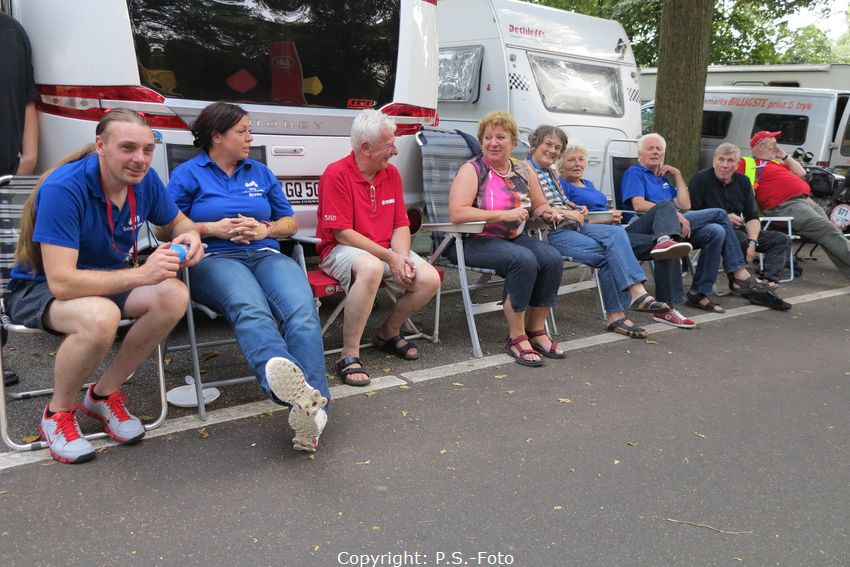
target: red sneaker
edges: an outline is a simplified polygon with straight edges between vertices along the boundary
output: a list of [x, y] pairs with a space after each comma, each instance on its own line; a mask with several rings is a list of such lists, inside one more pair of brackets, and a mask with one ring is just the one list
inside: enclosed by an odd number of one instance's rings
[[660, 323], [665, 323], [676, 327], [688, 329], [693, 328], [697, 326], [696, 322], [687, 318], [681, 314], [678, 310], [672, 308], [668, 311], [653, 314], [653, 320]]
[[677, 242], [671, 239], [662, 243], [657, 244], [651, 249], [650, 253], [652, 260], [669, 260], [684, 257], [692, 251], [692, 244], [685, 242]]

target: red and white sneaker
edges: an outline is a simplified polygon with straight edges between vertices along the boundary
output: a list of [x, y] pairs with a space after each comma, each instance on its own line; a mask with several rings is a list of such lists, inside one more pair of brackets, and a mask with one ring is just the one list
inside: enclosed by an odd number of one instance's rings
[[56, 412], [48, 418], [46, 406], [39, 428], [39, 432], [42, 438], [47, 442], [50, 452], [54, 459], [66, 463], [78, 463], [90, 460], [95, 457], [95, 450], [89, 441], [83, 437], [75, 416], [75, 410], [68, 412]]
[[79, 408], [84, 414], [100, 421], [105, 432], [112, 438], [122, 444], [131, 444], [139, 441], [145, 436], [145, 430], [140, 420], [127, 411], [125, 404], [128, 398], [125, 394], [119, 391], [115, 392], [103, 400], [97, 400], [92, 397], [94, 385], [90, 385]]
[[684, 257], [692, 251], [692, 244], [685, 242], [678, 242], [671, 239], [664, 242], [656, 244], [651, 250], [650, 253], [652, 260], [669, 260]]
[[693, 328], [697, 326], [696, 322], [687, 318], [674, 308], [664, 312], [655, 313], [653, 316], [653, 320], [660, 323], [665, 323], [675, 327], [689, 329]]

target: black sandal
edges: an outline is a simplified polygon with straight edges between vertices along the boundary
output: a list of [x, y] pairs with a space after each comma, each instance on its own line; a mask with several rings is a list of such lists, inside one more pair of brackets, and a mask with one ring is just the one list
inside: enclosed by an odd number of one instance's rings
[[751, 275], [746, 279], [742, 280], [737, 278], [731, 273], [729, 275], [729, 287], [731, 292], [742, 297], [753, 291], [769, 291], [769, 286], [766, 284], [757, 280], [755, 276]]
[[420, 355], [418, 352], [414, 354], [408, 354], [411, 349], [415, 349], [417, 346], [408, 340], [404, 345], [400, 345], [401, 342], [406, 340], [400, 335], [396, 335], [388, 339], [383, 339], [376, 335], [374, 341], [375, 344], [378, 348], [399, 358], [410, 361], [419, 359]]
[[[344, 384], [356, 387], [361, 387], [369, 385], [372, 382], [368, 372], [365, 371], [359, 357], [351, 356], [347, 356], [336, 362], [336, 375]], [[357, 381], [347, 378], [353, 374], [364, 374], [368, 378], [364, 381]], [[353, 367], [354, 363], [360, 365], [359, 367]]]
[[636, 312], [640, 312], [657, 313], [667, 311], [671, 308], [666, 303], [657, 301], [654, 297], [647, 293], [645, 293], [634, 300], [630, 305], [629, 309]]
[[623, 317], [607, 325], [606, 330], [612, 332], [637, 339], [646, 338], [649, 333], [644, 329], [635, 325], [634, 322], [630, 327], [626, 322], [629, 318]]
[[713, 313], [725, 313], [725, 309], [721, 306], [713, 301], [706, 295], [700, 292], [696, 292], [690, 289], [687, 293], [687, 299], [686, 304], [692, 307]]

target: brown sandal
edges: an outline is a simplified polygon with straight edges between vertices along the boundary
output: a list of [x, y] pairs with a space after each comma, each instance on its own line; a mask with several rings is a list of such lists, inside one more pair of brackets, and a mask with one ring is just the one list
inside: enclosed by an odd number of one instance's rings
[[529, 340], [530, 343], [533, 349], [544, 356], [555, 359], [563, 359], [567, 357], [567, 353], [563, 351], [559, 351], [557, 342], [551, 339], [545, 329], [542, 329], [534, 331], [526, 331], [527, 335], [526, 336], [530, 338], [542, 336], [545, 336], [550, 339], [551, 345], [548, 351], [544, 346]]
[[[538, 352], [532, 349], [526, 349], [519, 346], [520, 342], [528, 341], [528, 335], [520, 335], [512, 339], [508, 336], [505, 340], [505, 349], [507, 353], [515, 359], [518, 364], [529, 367], [538, 367], [543, 365], [544, 363]], [[539, 358], [530, 360], [523, 357], [528, 355], [537, 355]], [[518, 350], [519, 354], [514, 351], [514, 347]]]

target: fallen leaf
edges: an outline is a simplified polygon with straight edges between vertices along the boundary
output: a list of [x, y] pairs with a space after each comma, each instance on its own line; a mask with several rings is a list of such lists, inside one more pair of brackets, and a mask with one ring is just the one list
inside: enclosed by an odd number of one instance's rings
[[163, 361], [166, 366], [170, 365], [172, 362], [172, 357], [164, 357]]
[[572, 400], [569, 398], [559, 398], [558, 401], [563, 404], [568, 404], [572, 403]]
[[209, 433], [207, 432], [205, 427], [198, 430], [198, 436], [203, 439], [205, 439], [209, 437]]
[[563, 510], [563, 506], [559, 505], [557, 505], [553, 507], [553, 510], [558, 511], [559, 511]]
[[446, 449], [442, 449], [439, 451], [439, 455], [440, 453], [441, 455], [447, 453], [447, 450]]
[[507, 390], [506, 393], [509, 394], [509, 395], [514, 393], [516, 391], [512, 390]]
[[313, 552], [318, 552], [320, 549], [320, 545], [314, 545], [312, 549]]
[[4, 491], [0, 491], [0, 495], [4, 495], [8, 493], [8, 491], [6, 490], [2, 490]]
[[631, 354], [631, 351], [628, 349], [626, 349], [625, 352], [627, 354]]
[[373, 524], [372, 529], [375, 532], [379, 532], [381, 530], [380, 526], [376, 525], [374, 525]]
[[631, 447], [634, 447], [638, 445], [638, 443], [637, 442], [629, 441], [626, 444]]
[[592, 383], [589, 381], [587, 381], [584, 383], [588, 386], [592, 386]]
[[357, 462], [354, 464], [359, 465], [367, 465], [371, 463], [371, 459], [368, 459], [368, 460]]
[[21, 441], [24, 443], [32, 443], [38, 440], [41, 437], [38, 435], [30, 435], [22, 438]]
[[531, 437], [526, 440], [527, 444], [528, 443], [532, 442], [534, 439], [535, 438]]
[[56, 351], [53, 351], [48, 353], [48, 355], [51, 357], [55, 357], [56, 353]]
[[452, 385], [458, 387], [463, 387], [464, 385], [463, 383], [455, 382], [453, 382]]
[[262, 412], [261, 416], [262, 415], [266, 417], [271, 417], [273, 416], [273, 412], [271, 411], [264, 411], [266, 412]]
[[481, 401], [480, 403], [480, 400], [476, 399], [475, 402], [476, 405], [480, 405]]
[[252, 536], [251, 537], [251, 542], [255, 544], [258, 543], [258, 539], [256, 537]]
[[742, 558], [738, 557], [734, 557], [732, 558], [736, 561], [742, 561]]
[[255, 441], [253, 444], [252, 442], [250, 446], [252, 447], [256, 447], [257, 445], [257, 444]]
[[307, 455], [307, 460], [315, 460], [316, 456], [314, 453], [311, 453]]
[[370, 398], [376, 395], [376, 392], [372, 391], [368, 392], [367, 392], [364, 394], [365, 396]]
[[386, 367], [381, 370], [385, 373], [386, 373], [390, 372], [392, 369], [390, 367]]
[[205, 362], [219, 356], [219, 353], [216, 351], [205, 351], [200, 357], [200, 362]]
[[153, 416], [141, 414], [135, 416], [140, 420], [144, 422], [151, 421], [153, 421]]
[[404, 384], [399, 386], [399, 389], [407, 390], [411, 388], [411, 386], [407, 384]]
[[504, 374], [500, 374], [502, 375], [495, 375], [494, 378], [498, 379], [502, 379], [508, 376]]
[[614, 459], [613, 462], [613, 464], [618, 465], [616, 464], [620, 464], [621, 461], [617, 459]]
[[698, 432], [694, 432], [695, 434], [701, 438], [705, 439], [707, 436]]
[[657, 341], [648, 339], [646, 339], [645, 342], [647, 344], [658, 344]]
[[407, 417], [409, 414], [410, 413], [406, 410], [402, 410], [401, 412], [402, 416]]

